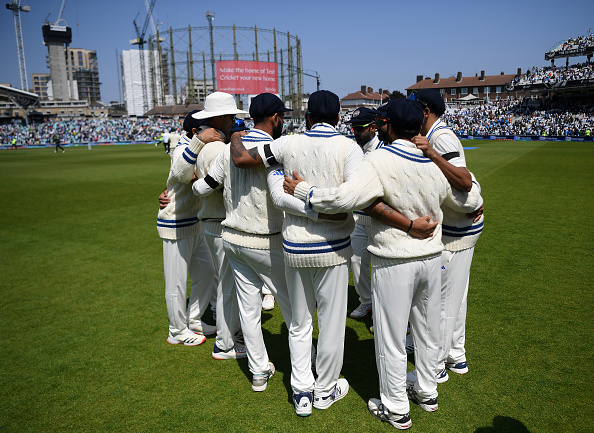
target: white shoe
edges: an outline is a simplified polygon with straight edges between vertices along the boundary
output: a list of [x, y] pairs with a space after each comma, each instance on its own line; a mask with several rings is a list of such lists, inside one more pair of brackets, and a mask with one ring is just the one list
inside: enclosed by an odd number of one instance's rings
[[361, 303], [356, 309], [351, 312], [350, 317], [354, 319], [360, 319], [364, 317], [369, 313], [372, 311], [372, 304], [365, 304]]
[[293, 400], [296, 412], [297, 415], [303, 417], [310, 416], [312, 412], [312, 404], [313, 394], [310, 392], [301, 392], [303, 393], [293, 394]]
[[330, 407], [333, 403], [341, 399], [347, 395], [349, 389], [349, 385], [347, 380], [343, 378], [339, 378], [332, 393], [325, 397], [319, 397], [314, 395], [314, 401], [313, 406], [317, 409], [326, 409]]
[[262, 310], [266, 311], [270, 311], [274, 309], [275, 304], [275, 300], [273, 295], [272, 294], [268, 294], [264, 296], [262, 303]]
[[169, 336], [167, 339], [167, 342], [172, 345], [183, 344], [186, 346], [195, 346], [204, 343], [207, 339], [202, 335], [198, 335], [190, 332], [181, 336], [173, 337]]
[[212, 358], [219, 360], [221, 360], [247, 358], [247, 354], [245, 346], [240, 344], [236, 343], [232, 349], [225, 351], [219, 348], [215, 342], [212, 354]]
[[253, 391], [260, 392], [266, 390], [268, 380], [274, 375], [275, 371], [275, 367], [273, 363], [269, 361], [269, 369], [266, 373], [258, 374], [253, 374], [252, 387]]
[[390, 424], [394, 427], [402, 430], [410, 428], [412, 424], [410, 417], [410, 413], [404, 414], [398, 414], [390, 411], [382, 404], [380, 399], [372, 398], [368, 402], [368, 409], [372, 416], [382, 421], [386, 422]]
[[200, 321], [196, 322], [189, 325], [189, 329], [193, 332], [197, 334], [208, 336], [215, 334], [217, 330], [216, 326], [209, 325], [204, 322]]

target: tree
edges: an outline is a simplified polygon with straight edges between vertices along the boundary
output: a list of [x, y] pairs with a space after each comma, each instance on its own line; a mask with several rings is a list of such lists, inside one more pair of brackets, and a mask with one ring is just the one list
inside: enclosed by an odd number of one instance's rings
[[405, 94], [397, 90], [393, 90], [395, 91], [392, 91], [389, 97], [390, 100], [394, 100], [404, 98], [406, 98]]

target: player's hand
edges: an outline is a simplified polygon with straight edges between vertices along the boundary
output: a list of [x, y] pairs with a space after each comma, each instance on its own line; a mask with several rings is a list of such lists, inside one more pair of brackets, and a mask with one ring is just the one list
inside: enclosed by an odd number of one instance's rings
[[433, 158], [437, 153], [432, 147], [427, 137], [423, 136], [419, 134], [420, 135], [414, 136], [411, 140], [413, 144], [415, 144], [418, 149], [422, 150], [424, 155], [429, 158]]
[[159, 195], [158, 199], [159, 203], [159, 209], [164, 209], [169, 204], [171, 200], [168, 197], [168, 190], [166, 189]]
[[295, 186], [304, 180], [299, 176], [295, 170], [294, 169], [293, 174], [294, 179], [288, 178], [290, 177], [285, 176], [285, 179], [283, 183], [283, 188], [285, 193], [292, 195], [294, 195]]
[[194, 172], [193, 177], [191, 180], [191, 184], [193, 185], [198, 179], [196, 174]]
[[416, 238], [425, 239], [433, 236], [434, 230], [438, 224], [437, 222], [431, 223], [431, 218], [427, 216], [418, 218], [413, 221], [413, 225], [409, 233], [412, 236]]
[[475, 211], [471, 213], [468, 213], [466, 214], [469, 219], [473, 219], [473, 222], [477, 222], [480, 219], [484, 212], [484, 205], [481, 205], [481, 207]]
[[199, 133], [201, 134], [198, 135], [198, 139], [204, 143], [208, 143], [217, 141], [221, 141], [221, 136], [217, 130], [213, 128], [209, 128]]
[[348, 214], [347, 213], [329, 214], [323, 213], [319, 213], [318, 215], [318, 219], [323, 219], [337, 221], [341, 221], [345, 220], [348, 216]]

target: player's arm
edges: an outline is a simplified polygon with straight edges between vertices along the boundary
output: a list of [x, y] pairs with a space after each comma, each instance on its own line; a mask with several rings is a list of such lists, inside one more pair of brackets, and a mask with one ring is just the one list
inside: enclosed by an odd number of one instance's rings
[[481, 195], [481, 190], [480, 185], [472, 175], [472, 187], [470, 192], [466, 193], [454, 188], [447, 184], [447, 196], [442, 204], [460, 213], [472, 213], [480, 209], [483, 205], [483, 199]]
[[220, 137], [214, 128], [209, 128], [197, 135], [194, 135], [188, 146], [178, 147], [174, 149], [169, 177], [169, 180], [187, 184], [191, 182], [194, 174], [194, 168], [198, 154], [207, 142], [219, 141]]
[[298, 199], [291, 194], [285, 193], [283, 189], [284, 174], [282, 165], [278, 164], [268, 169], [267, 178], [268, 186], [272, 202], [275, 207], [286, 212], [294, 215], [306, 217], [315, 220], [321, 219], [338, 220], [343, 220], [347, 218], [347, 214], [343, 213], [331, 215], [318, 212], [310, 208], [302, 201]]
[[225, 178], [224, 159], [225, 152], [224, 151], [219, 154], [205, 177], [197, 180], [193, 183], [192, 188], [194, 195], [201, 196], [208, 196], [214, 191], [222, 186]]
[[169, 199], [168, 196], [168, 190], [167, 188], [159, 195], [158, 199], [159, 203], [159, 209], [161, 210], [165, 208], [171, 201], [170, 197]]
[[453, 187], [465, 192], [470, 192], [472, 185], [472, 179], [469, 171], [464, 167], [457, 167], [452, 164], [435, 150], [431, 145], [425, 136], [418, 135], [412, 138], [412, 141], [418, 149], [422, 150], [425, 156], [433, 161], [439, 168]]
[[379, 197], [368, 207], [363, 210], [371, 217], [384, 224], [396, 228], [409, 234], [414, 237], [424, 239], [432, 236], [438, 222], [431, 223], [431, 218], [427, 216], [411, 220], [385, 203]]
[[[235, 132], [231, 137], [230, 146], [231, 156], [236, 167], [245, 169], [265, 166], [263, 161], [259, 154], [257, 147], [246, 149], [241, 138], [244, 135], [239, 132]], [[269, 166], [273, 164], [268, 164]]]

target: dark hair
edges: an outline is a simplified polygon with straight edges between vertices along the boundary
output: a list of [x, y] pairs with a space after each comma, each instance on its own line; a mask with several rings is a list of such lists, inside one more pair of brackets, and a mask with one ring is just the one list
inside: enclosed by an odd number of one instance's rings
[[312, 125], [323, 122], [329, 124], [333, 126], [336, 126], [338, 122], [339, 114], [334, 115], [330, 116], [317, 116], [313, 114], [308, 112], [310, 117], [311, 117], [311, 121]]
[[420, 130], [420, 126], [419, 125], [419, 130], [401, 129], [396, 129], [391, 125], [394, 135], [398, 138], [410, 140], [411, 139], [415, 136], [419, 134]]
[[[257, 118], [253, 118], [254, 125], [255, 124], [260, 124], [264, 122], [267, 117], [259, 117]], [[269, 117], [271, 117], [270, 115]]]

